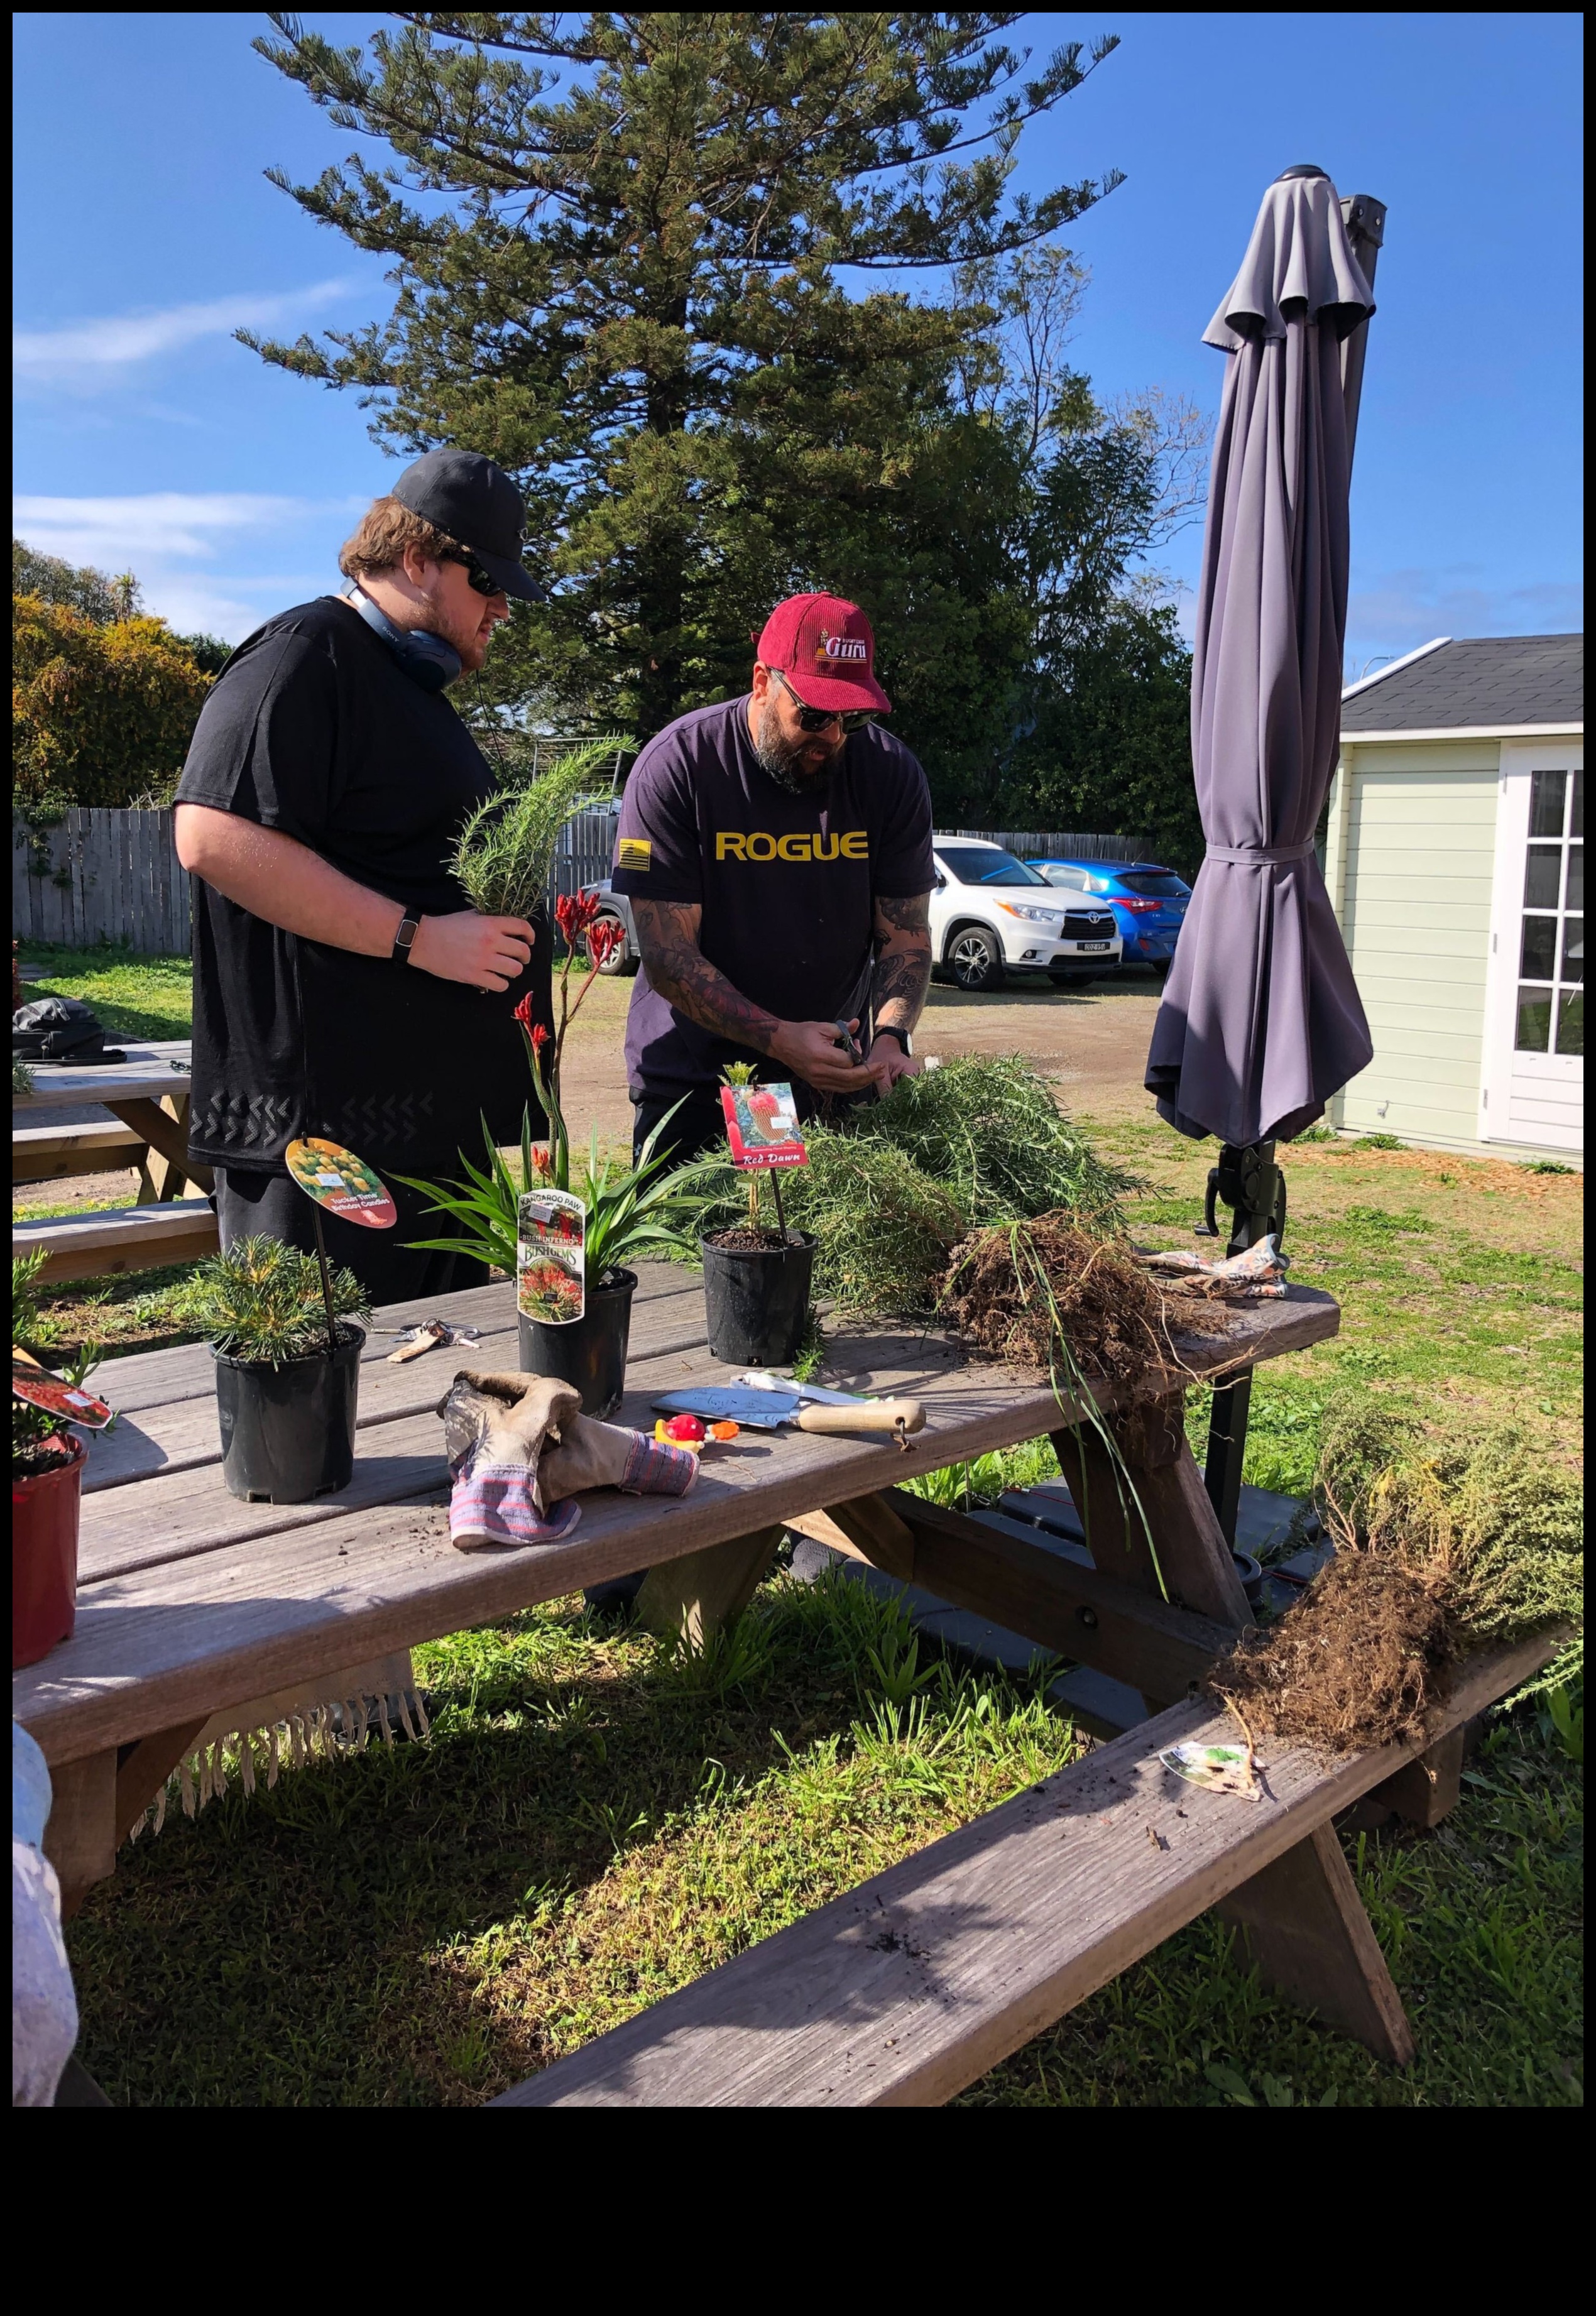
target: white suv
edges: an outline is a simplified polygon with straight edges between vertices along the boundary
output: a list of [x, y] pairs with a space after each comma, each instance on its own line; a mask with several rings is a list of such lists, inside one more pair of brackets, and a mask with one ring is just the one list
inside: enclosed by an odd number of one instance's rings
[[992, 991], [1002, 986], [1005, 974], [1046, 975], [1057, 987], [1080, 986], [1120, 965], [1123, 946], [1112, 908], [1105, 902], [1056, 891], [1039, 873], [995, 843], [972, 838], [932, 835], [938, 881], [930, 900], [930, 922], [936, 967], [967, 992]]

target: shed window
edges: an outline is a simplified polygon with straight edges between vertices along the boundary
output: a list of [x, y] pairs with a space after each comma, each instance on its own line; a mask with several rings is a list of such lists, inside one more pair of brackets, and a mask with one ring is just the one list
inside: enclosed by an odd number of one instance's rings
[[1583, 1056], [1583, 771], [1538, 770], [1532, 772], [1520, 948], [1520, 974], [1514, 1043], [1517, 1051]]

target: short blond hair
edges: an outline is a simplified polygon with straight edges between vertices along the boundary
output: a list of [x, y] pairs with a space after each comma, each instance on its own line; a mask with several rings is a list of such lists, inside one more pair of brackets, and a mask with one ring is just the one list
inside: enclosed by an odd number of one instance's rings
[[400, 565], [406, 550], [413, 548], [428, 561], [463, 560], [467, 550], [453, 539], [391, 495], [375, 501], [341, 550], [338, 560], [341, 572], [351, 579], [391, 572]]

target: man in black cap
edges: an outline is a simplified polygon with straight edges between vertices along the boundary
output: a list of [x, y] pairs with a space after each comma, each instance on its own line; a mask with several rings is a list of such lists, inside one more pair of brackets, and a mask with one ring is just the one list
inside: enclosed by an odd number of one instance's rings
[[370, 510], [339, 556], [351, 588], [273, 617], [237, 648], [218, 676], [202, 711], [177, 791], [176, 842], [182, 864], [194, 875], [195, 1003], [191, 1152], [215, 1170], [221, 1243], [260, 1233], [307, 1247], [313, 1243], [311, 1207], [288, 1178], [282, 1152], [297, 1136], [321, 1136], [348, 1146], [382, 1172], [400, 1204], [397, 1227], [380, 1234], [326, 1217], [328, 1249], [382, 1302], [442, 1293], [486, 1275], [455, 1257], [407, 1251], [406, 1240], [447, 1234], [393, 1175], [458, 1175], [458, 1150], [479, 1150], [483, 1118], [500, 1144], [516, 1140], [531, 1091], [514, 1007], [531, 991], [535, 1018], [548, 1018], [549, 946], [527, 921], [476, 913], [447, 868], [462, 820], [495, 787], [486, 759], [443, 692], [458, 675], [479, 669], [511, 596], [540, 599], [522, 567], [522, 503], [513, 481], [484, 456], [441, 449], [417, 459]]

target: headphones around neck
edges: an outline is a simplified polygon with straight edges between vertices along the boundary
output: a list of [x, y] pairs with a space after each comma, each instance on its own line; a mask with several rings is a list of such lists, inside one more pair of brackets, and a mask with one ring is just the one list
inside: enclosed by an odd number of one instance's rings
[[463, 662], [459, 653], [442, 637], [426, 630], [400, 628], [355, 583], [353, 592], [343, 599], [389, 647], [403, 669], [424, 691], [439, 693], [462, 673]]

